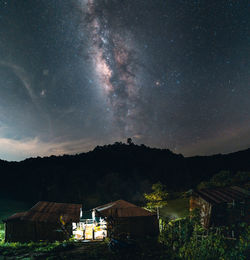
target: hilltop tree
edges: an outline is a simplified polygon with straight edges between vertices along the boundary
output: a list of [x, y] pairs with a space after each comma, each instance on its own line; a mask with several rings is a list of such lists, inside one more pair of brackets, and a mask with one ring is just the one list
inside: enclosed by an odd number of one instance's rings
[[133, 138], [127, 138], [127, 144], [129, 144], [129, 145], [133, 144], [132, 139]]

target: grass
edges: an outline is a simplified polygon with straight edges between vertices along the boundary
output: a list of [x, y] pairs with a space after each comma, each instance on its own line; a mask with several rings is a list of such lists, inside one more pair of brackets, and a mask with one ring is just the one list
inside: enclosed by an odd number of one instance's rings
[[4, 224], [0, 224], [0, 244], [4, 239], [4, 234], [5, 236], [4, 228]]
[[15, 259], [21, 258], [19, 259], [21, 259], [27, 256], [32, 257], [37, 257], [43, 255], [45, 256], [49, 254], [57, 253], [57, 252], [71, 249], [75, 246], [73, 241], [69, 241], [59, 242], [57, 241], [52, 243], [44, 242], [40, 242], [34, 243], [36, 242], [22, 243], [16, 242], [6, 243], [5, 244], [3, 240], [0, 243], [0, 256], [9, 257], [15, 257]]
[[48, 242], [33, 243], [35, 242], [25, 243], [0, 243], [0, 256], [4, 256], [7, 259], [101, 259], [105, 260], [134, 259], [172, 259], [167, 257], [168, 253], [162, 245], [158, 243], [156, 239], [145, 239], [142, 241], [138, 241], [136, 249], [132, 251], [124, 250], [114, 253], [109, 250], [107, 242], [104, 241], [100, 242], [90, 242], [86, 243], [70, 241], [47, 243]]

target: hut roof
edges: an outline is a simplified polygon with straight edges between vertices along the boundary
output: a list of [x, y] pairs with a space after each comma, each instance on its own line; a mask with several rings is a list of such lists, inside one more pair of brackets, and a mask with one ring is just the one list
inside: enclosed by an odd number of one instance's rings
[[151, 216], [156, 214], [154, 213], [153, 213], [148, 210], [144, 209], [126, 201], [122, 200], [118, 200], [104, 205], [102, 205], [93, 209], [101, 215], [106, 217], [110, 216], [115, 217], [130, 217], [147, 216]]
[[15, 220], [19, 219], [24, 216], [26, 212], [18, 212], [20, 213], [16, 213], [12, 215], [10, 217], [9, 216], [7, 220]]
[[79, 204], [59, 203], [43, 201], [41, 201], [36, 204], [29, 210], [25, 212], [17, 213], [9, 217], [6, 221], [25, 220], [29, 221], [44, 222], [59, 222], [61, 216], [65, 223], [72, 222], [79, 222], [80, 220], [80, 211], [83, 205]]
[[201, 197], [205, 200], [212, 204], [216, 204], [225, 203], [236, 201], [243, 200], [246, 198], [249, 198], [249, 193], [248, 191], [236, 186], [232, 186], [234, 187], [228, 187], [209, 189], [202, 189], [195, 192], [195, 194], [200, 196]]

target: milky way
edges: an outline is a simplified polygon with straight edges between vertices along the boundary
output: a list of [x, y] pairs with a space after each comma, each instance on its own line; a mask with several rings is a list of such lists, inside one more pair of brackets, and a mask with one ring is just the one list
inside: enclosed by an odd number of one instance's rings
[[150, 146], [169, 149], [187, 156], [198, 154], [228, 153], [250, 147], [250, 72], [250, 48], [249, 35], [250, 21], [248, 0], [226, 0], [216, 1], [194, 0], [27, 0], [0, 0], [0, 158], [11, 160], [18, 160], [33, 156], [45, 156], [53, 154], [76, 153], [89, 151], [97, 145], [102, 145], [126, 140], [130, 136], [136, 144], [145, 144]]
[[91, 59], [97, 82], [101, 89], [101, 94], [107, 101], [107, 109], [113, 115], [113, 125], [117, 125], [121, 138], [126, 138], [126, 136], [135, 136], [139, 130], [137, 113], [138, 115], [139, 88], [136, 75], [135, 73], [138, 72], [138, 65], [136, 62], [136, 55], [135, 48], [133, 45], [133, 37], [127, 30], [117, 31], [113, 30], [111, 22], [108, 16], [104, 5], [97, 1], [90, 0], [88, 1], [83, 1], [82, 10], [84, 16], [85, 14], [86, 24], [90, 33], [89, 50], [88, 52]]

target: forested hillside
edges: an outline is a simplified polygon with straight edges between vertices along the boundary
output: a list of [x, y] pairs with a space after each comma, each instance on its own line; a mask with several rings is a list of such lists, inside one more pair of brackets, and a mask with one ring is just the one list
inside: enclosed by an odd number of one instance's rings
[[235, 174], [239, 171], [250, 171], [250, 149], [226, 155], [202, 156], [185, 158], [181, 155], [175, 154], [169, 150], [152, 148], [141, 145], [116, 143], [112, 145], [97, 146], [93, 151], [76, 155], [53, 156], [42, 158], [32, 158], [19, 162], [14, 162], [0, 161], [1, 188], [0, 193], [2, 197], [34, 202], [41, 200], [45, 200], [71, 202], [81, 202], [87, 207], [91, 207], [105, 202], [122, 198], [131, 201], [139, 203], [143, 200], [143, 193], [149, 191], [153, 183], [160, 181], [166, 185], [168, 191], [183, 191], [197, 186], [201, 181], [205, 181], [215, 174], [222, 170], [227, 170]]

